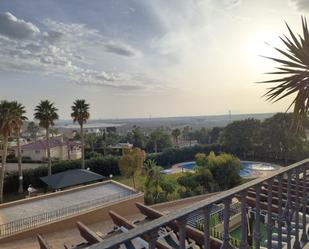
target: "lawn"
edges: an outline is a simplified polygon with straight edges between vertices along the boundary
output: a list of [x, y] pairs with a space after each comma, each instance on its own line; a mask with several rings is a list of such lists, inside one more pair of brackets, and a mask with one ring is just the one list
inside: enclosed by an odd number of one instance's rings
[[[118, 182], [128, 186], [134, 188], [133, 183], [132, 177], [120, 176], [116, 176], [112, 179]], [[135, 177], [136, 190], [143, 191], [144, 187], [145, 179], [146, 181], [146, 176], [142, 175], [139, 175]], [[169, 181], [176, 182], [177, 180], [183, 173], [174, 173], [176, 174], [164, 175], [162, 173], [162, 176], [166, 178]]]
[[[116, 176], [112, 179], [118, 182], [128, 186], [134, 188], [132, 177], [120, 176]], [[140, 190], [138, 191], [143, 191], [144, 185], [146, 178], [146, 176], [142, 175], [140, 175], [135, 177], [135, 185], [136, 183], [135, 189]]]

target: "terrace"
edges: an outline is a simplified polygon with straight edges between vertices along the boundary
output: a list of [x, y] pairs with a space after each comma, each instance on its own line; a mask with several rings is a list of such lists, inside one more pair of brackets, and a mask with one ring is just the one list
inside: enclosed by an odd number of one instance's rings
[[56, 221], [62, 221], [71, 217], [80, 215], [93, 210], [98, 209], [119, 202], [133, 198], [139, 195], [137, 192], [113, 181], [105, 181], [53, 193], [25, 199], [1, 205], [0, 208], [0, 240], [6, 237], [15, 235], [21, 232], [30, 230], [42, 225], [46, 225]]
[[[307, 192], [309, 185], [308, 177], [309, 159], [302, 161], [280, 169], [265, 177], [257, 179], [232, 189], [215, 195], [205, 200], [172, 212], [166, 215], [144, 208], [138, 208], [152, 221], [136, 226], [126, 227], [127, 230], [122, 229], [117, 236], [110, 236], [90, 244], [88, 249], [123, 248], [133, 241], [142, 239], [147, 245], [140, 248], [220, 248], [224, 249], [237, 247], [242, 249], [255, 248], [303, 248], [307, 245], [308, 239], [308, 226], [309, 218], [308, 214], [309, 210], [308, 205]], [[240, 234], [240, 239], [239, 243], [234, 243], [231, 239], [231, 225], [233, 213], [233, 206], [232, 202], [236, 197], [240, 202], [240, 227], [238, 231]], [[218, 233], [211, 228], [211, 214], [214, 207], [219, 204], [224, 206], [221, 216], [223, 233]], [[177, 245], [167, 247], [162, 244], [162, 231], [167, 231], [166, 228], [173, 232], [173, 237]], [[197, 228], [192, 225], [192, 217], [196, 217], [197, 213], [200, 224]], [[248, 223], [248, 218], [249, 212], [254, 218], [254, 222], [251, 228]], [[266, 225], [261, 226], [262, 219]]]

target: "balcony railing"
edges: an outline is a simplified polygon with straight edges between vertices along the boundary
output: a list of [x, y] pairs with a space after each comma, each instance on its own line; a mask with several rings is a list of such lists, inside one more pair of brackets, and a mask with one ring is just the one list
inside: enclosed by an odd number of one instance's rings
[[[210, 212], [212, 205], [223, 203], [224, 207], [222, 225], [223, 223], [223, 231], [220, 235], [221, 243], [220, 249], [241, 248], [241, 249], [258, 248], [285, 248], [289, 249], [294, 248], [298, 249], [304, 247], [308, 241], [308, 225], [309, 221], [308, 217], [309, 211], [307, 195], [309, 187], [308, 175], [309, 165], [309, 159], [307, 159], [280, 169], [266, 177], [253, 180], [247, 183], [226, 191], [220, 193], [200, 202], [172, 212], [143, 225], [141, 225], [125, 233], [107, 239], [102, 242], [93, 245], [88, 248], [93, 249], [119, 248], [123, 244], [136, 238], [147, 236], [150, 249], [157, 248], [159, 237], [158, 232], [160, 229], [168, 226], [176, 221], [179, 243], [179, 248], [186, 249], [186, 240], [190, 235], [187, 231], [187, 221], [190, 214], [202, 211], [204, 216], [203, 221], [203, 232], [204, 238], [203, 243], [198, 244], [198, 247], [208, 249], [213, 248], [214, 233], [210, 225]], [[230, 225], [231, 207], [233, 198], [237, 198], [241, 203], [240, 213], [241, 217], [241, 237], [239, 242], [236, 246], [231, 244], [230, 229]], [[253, 227], [253, 233], [249, 235], [248, 228], [248, 212], [249, 208], [255, 215], [255, 221]], [[265, 221], [266, 225], [266, 236], [264, 231], [265, 240], [262, 241], [262, 235], [261, 226], [262, 217]]]
[[135, 192], [131, 192], [125, 191], [114, 194], [109, 195], [89, 201], [83, 202], [69, 206], [47, 212], [42, 213], [32, 216], [21, 219], [14, 220], [8, 223], [0, 224], [0, 238], [6, 236], [12, 235], [16, 233], [36, 227], [40, 225], [49, 224], [47, 223], [53, 222], [67, 218], [71, 216], [79, 214], [83, 212], [90, 211], [97, 208], [104, 206], [106, 204], [110, 204], [113, 202], [133, 198], [138, 194]]

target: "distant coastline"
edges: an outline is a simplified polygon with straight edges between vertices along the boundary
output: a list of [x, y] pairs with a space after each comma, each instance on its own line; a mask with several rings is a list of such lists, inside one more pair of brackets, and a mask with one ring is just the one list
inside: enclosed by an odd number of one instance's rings
[[[229, 123], [237, 120], [241, 120], [249, 118], [254, 118], [259, 120], [263, 120], [270, 117], [274, 115], [274, 113], [258, 113], [254, 114], [248, 114], [214, 115], [194, 116], [172, 117], [164, 117], [142, 118], [134, 118], [112, 119], [94, 119], [88, 121], [86, 127], [91, 128], [100, 128], [113, 127], [124, 128], [126, 129], [134, 126], [135, 125], [144, 128], [153, 128], [163, 126], [184, 126], [188, 125], [194, 128], [202, 127], [211, 128], [216, 126], [220, 127], [225, 126]], [[62, 128], [67, 128], [71, 129], [75, 128], [75, 124], [72, 124], [72, 120], [59, 120], [56, 125], [57, 127]]]

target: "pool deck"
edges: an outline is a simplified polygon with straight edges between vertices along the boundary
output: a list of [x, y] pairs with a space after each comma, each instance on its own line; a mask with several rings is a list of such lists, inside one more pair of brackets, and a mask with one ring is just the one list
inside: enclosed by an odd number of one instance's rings
[[103, 184], [97, 184], [91, 187], [84, 188], [77, 191], [63, 191], [63, 194], [58, 194], [59, 192], [50, 195], [46, 198], [30, 198], [29, 201], [22, 203], [17, 202], [16, 205], [11, 205], [7, 207], [0, 207], [0, 224], [7, 223], [16, 220], [52, 211], [63, 208], [82, 203], [89, 202], [93, 200], [99, 199], [115, 195], [116, 200], [117, 194], [130, 195], [133, 191], [120, 185], [116, 184], [112, 182], [107, 182]]
[[[253, 178], [266, 177], [271, 174], [275, 171], [281, 168], [281, 166], [277, 165], [272, 165], [276, 167], [275, 168], [274, 170], [252, 170], [252, 172], [250, 175], [246, 176], [242, 176], [242, 178], [244, 178], [248, 179]], [[179, 163], [174, 165], [169, 169], [168, 174], [172, 174], [186, 172], [191, 172], [194, 170], [184, 168], [183, 165], [185, 163], [194, 163], [194, 161], [189, 161], [191, 162], [185, 162]], [[256, 162], [252, 161], [252, 163], [262, 163], [260, 162]], [[246, 161], [244, 162], [248, 162], [250, 161]]]

